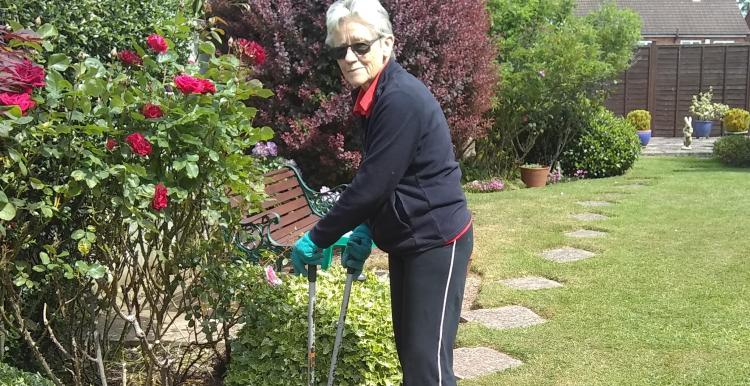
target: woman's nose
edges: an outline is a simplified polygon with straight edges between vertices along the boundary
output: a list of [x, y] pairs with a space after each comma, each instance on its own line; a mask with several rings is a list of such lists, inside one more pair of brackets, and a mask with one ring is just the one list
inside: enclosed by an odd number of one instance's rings
[[344, 60], [348, 63], [353, 63], [357, 61], [358, 61], [359, 58], [358, 57], [353, 51], [351, 47], [347, 47], [347, 50], [346, 55], [344, 58]]

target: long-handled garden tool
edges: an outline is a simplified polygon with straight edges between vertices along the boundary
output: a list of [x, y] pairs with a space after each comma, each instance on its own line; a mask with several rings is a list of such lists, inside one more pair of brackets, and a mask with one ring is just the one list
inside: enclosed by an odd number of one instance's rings
[[315, 381], [315, 326], [313, 317], [316, 297], [316, 287], [317, 265], [308, 265], [308, 334], [307, 350], [308, 360], [308, 379], [307, 386], [313, 386]]
[[347, 273], [346, 280], [342, 302], [337, 328], [329, 373], [327, 385], [332, 386], [333, 384], [334, 376], [338, 353], [341, 345], [348, 306], [352, 283], [354, 279], [354, 268], [348, 268]]

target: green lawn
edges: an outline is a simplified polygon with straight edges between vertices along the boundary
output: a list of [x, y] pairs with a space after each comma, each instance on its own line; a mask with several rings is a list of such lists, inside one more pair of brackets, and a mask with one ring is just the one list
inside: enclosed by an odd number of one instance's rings
[[[524, 361], [523, 366], [470, 381], [461, 381], [461, 386], [496, 385], [750, 385], [750, 170], [725, 167], [714, 161], [689, 158], [642, 158], [633, 170], [621, 177], [559, 184], [540, 189], [469, 195], [470, 206], [475, 214], [475, 250], [471, 269], [483, 276], [477, 307], [486, 308], [514, 305], [526, 306], [549, 321], [526, 329], [495, 330], [476, 324], [464, 324], [460, 327], [457, 347], [487, 346]], [[529, 291], [512, 290], [496, 280], [528, 275], [543, 276], [564, 283], [564, 288]], [[577, 247], [598, 253], [592, 259], [562, 264], [545, 260], [537, 253], [562, 246]], [[564, 232], [579, 229], [590, 229], [609, 232], [606, 238], [581, 240], [564, 237]], [[584, 223], [568, 217], [573, 213], [594, 212], [611, 217], [606, 221]], [[580, 200], [608, 200], [617, 204], [606, 208], [585, 208], [575, 203]], [[634, 183], [645, 184], [640, 188], [625, 187]]]

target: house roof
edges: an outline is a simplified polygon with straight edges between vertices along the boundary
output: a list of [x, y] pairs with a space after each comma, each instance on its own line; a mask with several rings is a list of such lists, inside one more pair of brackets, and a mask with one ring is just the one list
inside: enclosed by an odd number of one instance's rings
[[[614, 0], [618, 7], [631, 9], [639, 13], [642, 19], [642, 35], [646, 36], [663, 35], [674, 36], [679, 29], [679, 35], [722, 36], [750, 35], [750, 28], [743, 18], [735, 0]], [[600, 8], [606, 0], [578, 0], [575, 14], [584, 15]]]

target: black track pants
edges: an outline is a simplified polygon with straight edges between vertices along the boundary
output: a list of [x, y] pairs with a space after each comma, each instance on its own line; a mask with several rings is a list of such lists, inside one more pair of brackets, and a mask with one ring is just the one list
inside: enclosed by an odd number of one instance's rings
[[396, 346], [403, 371], [403, 386], [455, 386], [456, 382], [453, 370], [453, 346], [458, 326], [469, 259], [473, 248], [473, 231], [470, 227], [467, 232], [453, 243], [412, 256], [399, 256], [389, 255], [389, 265], [392, 311]]

